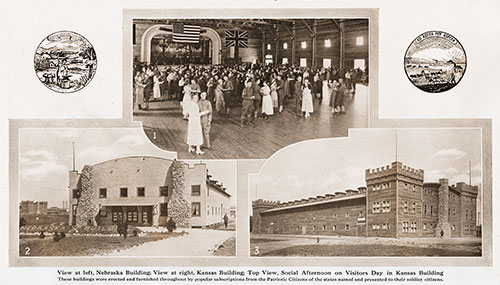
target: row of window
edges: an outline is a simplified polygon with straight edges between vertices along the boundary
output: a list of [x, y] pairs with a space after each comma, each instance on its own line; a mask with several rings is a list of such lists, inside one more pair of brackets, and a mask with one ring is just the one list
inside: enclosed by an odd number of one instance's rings
[[383, 229], [383, 230], [390, 229], [390, 224], [388, 223], [383, 223], [381, 224], [377, 223], [373, 223], [372, 225], [372, 229], [374, 230], [378, 230]]
[[386, 213], [390, 212], [391, 208], [390, 201], [382, 201], [382, 205], [380, 202], [376, 201], [372, 203], [372, 213], [380, 213], [382, 210], [382, 213]]
[[407, 222], [403, 221], [402, 224], [402, 232], [405, 233], [415, 233], [417, 229], [417, 222]]
[[388, 189], [391, 187], [391, 182], [386, 182], [388, 183], [384, 183], [374, 184], [372, 190], [375, 191], [381, 190]]
[[[191, 195], [194, 196], [200, 196], [201, 194], [201, 185], [192, 185], [191, 188]], [[168, 186], [159, 186], [159, 196], [162, 196], [167, 197], [169, 192], [168, 191]], [[137, 187], [136, 190], [137, 192], [136, 196], [139, 197], [145, 197], [146, 190], [145, 187]], [[120, 197], [128, 197], [129, 194], [128, 189], [129, 188], [123, 187], [121, 188], [120, 189]], [[107, 198], [107, 188], [99, 188], [99, 198]], [[77, 200], [80, 196], [80, 192], [79, 189], [73, 189], [72, 197]], [[209, 191], [207, 191], [207, 196], [209, 195]]]
[[429, 206], [429, 207], [426, 205], [424, 205], [424, 215], [428, 215], [432, 216], [434, 215], [433, 206]]
[[[360, 36], [356, 37], [356, 44], [357, 46], [361, 46], [364, 45], [364, 38], [363, 36]], [[324, 42], [324, 47], [328, 48], [332, 46], [332, 43], [330, 39], [325, 39]], [[307, 47], [307, 42], [305, 41], [301, 41], [300, 45], [302, 49], [306, 49]], [[288, 49], [288, 43], [286, 42], [284, 42], [282, 46], [283, 46], [283, 49]], [[267, 50], [271, 50], [271, 45], [269, 42], [266, 46]]]
[[[222, 206], [222, 203], [220, 207], [211, 206], [213, 207], [211, 207], [207, 205], [207, 216], [212, 215], [222, 215], [223, 204]], [[192, 212], [192, 216], [201, 216], [201, 203], [199, 202], [192, 202], [191, 207]]]

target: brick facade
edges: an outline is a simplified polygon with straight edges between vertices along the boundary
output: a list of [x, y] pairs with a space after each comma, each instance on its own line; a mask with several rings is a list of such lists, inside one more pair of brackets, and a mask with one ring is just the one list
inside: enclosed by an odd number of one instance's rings
[[465, 184], [461, 182], [456, 185], [448, 185], [448, 179], [440, 179], [440, 183], [424, 183], [424, 170], [412, 168], [404, 165], [400, 162], [394, 162], [390, 165], [365, 171], [366, 186], [353, 190], [282, 203], [259, 200], [253, 201], [253, 213], [252, 226], [253, 232], [260, 233], [327, 235], [342, 235], [376, 237], [439, 237], [442, 229], [445, 237], [476, 236], [476, 200], [478, 193], [478, 187]]

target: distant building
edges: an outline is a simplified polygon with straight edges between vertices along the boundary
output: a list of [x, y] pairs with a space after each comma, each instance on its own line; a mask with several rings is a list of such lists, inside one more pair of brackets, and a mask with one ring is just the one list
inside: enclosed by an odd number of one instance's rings
[[47, 209], [47, 214], [50, 215], [64, 215], [68, 214], [66, 209], [62, 208], [55, 207], [51, 207]]
[[20, 206], [20, 215], [46, 215], [47, 213], [47, 208], [48, 202], [46, 201], [32, 201], [26, 200], [28, 201], [21, 201]]
[[477, 231], [476, 224], [477, 215], [476, 210], [476, 201], [478, 193], [478, 187], [459, 183], [455, 185], [448, 185], [448, 179], [440, 179], [439, 183], [423, 183], [424, 171], [415, 169], [406, 166], [399, 162], [394, 162], [390, 165], [375, 169], [367, 169], [365, 173], [366, 187], [360, 187], [356, 190], [349, 189], [344, 192], [340, 192], [282, 203], [262, 200], [253, 201], [252, 207], [253, 211], [253, 232], [261, 233], [335, 235], [378, 237], [454, 237], [475, 236]]
[[70, 208], [69, 223], [75, 225], [85, 225], [94, 222], [99, 225], [114, 224], [122, 221], [135, 225], [150, 226], [165, 225], [170, 216], [176, 222], [178, 227], [205, 227], [222, 222], [224, 214], [229, 214], [231, 194], [227, 193], [220, 182], [214, 180], [207, 173], [206, 164], [196, 164], [192, 167], [185, 163], [178, 161], [155, 157], [138, 156], [114, 159], [83, 168], [81, 172], [75, 171], [69, 171], [69, 200]]

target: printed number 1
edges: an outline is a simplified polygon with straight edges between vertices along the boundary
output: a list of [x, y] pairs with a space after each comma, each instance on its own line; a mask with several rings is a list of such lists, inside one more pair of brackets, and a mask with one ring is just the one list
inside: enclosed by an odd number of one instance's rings
[[30, 247], [26, 247], [25, 250], [25, 255], [30, 255]]

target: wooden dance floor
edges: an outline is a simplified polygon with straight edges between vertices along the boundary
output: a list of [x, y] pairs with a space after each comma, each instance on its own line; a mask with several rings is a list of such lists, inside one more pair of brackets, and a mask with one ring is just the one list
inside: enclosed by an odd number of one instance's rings
[[134, 121], [141, 121], [147, 137], [158, 147], [165, 150], [178, 152], [178, 159], [261, 159], [270, 157], [275, 152], [288, 145], [298, 142], [311, 139], [348, 136], [348, 128], [361, 128], [368, 127], [368, 86], [357, 84], [355, 96], [348, 95], [345, 97], [346, 115], [333, 115], [329, 106], [319, 104], [318, 100], [314, 100], [314, 112], [308, 120], [295, 114], [295, 105], [291, 99], [285, 100], [285, 110], [272, 116], [268, 120], [260, 119], [255, 119], [252, 126], [240, 127], [240, 107], [232, 109], [229, 118], [220, 116], [214, 112], [210, 134], [212, 150], [204, 150], [205, 154], [197, 155], [187, 152], [188, 147], [185, 142], [187, 127], [187, 121], [183, 120], [180, 106], [178, 101], [159, 102], [152, 102], [148, 111], [134, 110]]

